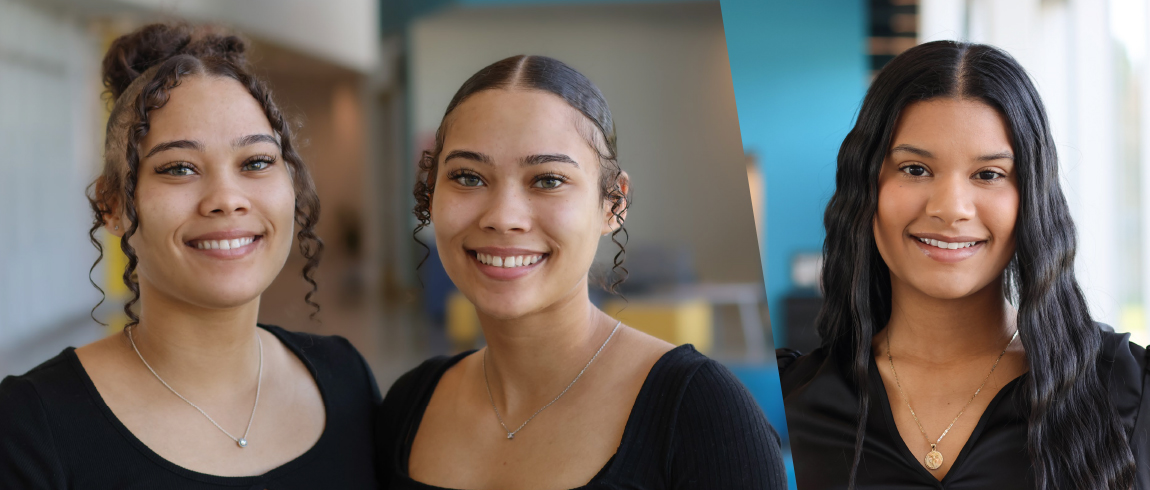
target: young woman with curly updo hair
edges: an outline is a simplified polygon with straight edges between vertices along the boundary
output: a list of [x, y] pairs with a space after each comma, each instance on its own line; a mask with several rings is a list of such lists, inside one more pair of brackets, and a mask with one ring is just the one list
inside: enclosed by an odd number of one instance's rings
[[303, 275], [313, 288], [305, 300], [315, 308], [313, 272], [323, 247], [313, 232], [320, 208], [309, 173], [293, 146], [291, 131], [264, 84], [251, 76], [243, 55], [245, 44], [236, 37], [183, 26], [151, 25], [115, 40], [104, 59], [104, 79], [114, 103], [107, 125], [104, 170], [92, 186], [93, 244], [102, 248], [94, 233], [101, 228], [118, 237], [129, 262], [122, 278], [134, 295], [124, 309], [130, 320], [122, 334], [66, 351], [23, 375], [6, 378], [0, 388], [0, 487], [16, 489], [166, 489], [257, 488], [262, 489], [377, 488], [373, 465], [372, 414], [380, 395], [366, 363], [345, 339], [295, 333], [256, 322], [261, 295], [280, 272], [296, 239], [307, 262]]
[[377, 421], [380, 475], [386, 487], [399, 490], [584, 488], [677, 489], [773, 489], [786, 487], [777, 436], [746, 389], [725, 368], [686, 345], [677, 347], [621, 324], [590, 303], [588, 275], [601, 238], [609, 235], [619, 248], [613, 264], [621, 272], [630, 180], [617, 161], [614, 123], [602, 94], [587, 78], [556, 59], [520, 55], [489, 65], [467, 80], [449, 103], [432, 151], [425, 152], [415, 193], [421, 226], [433, 225], [437, 251], [452, 282], [475, 305], [488, 346], [480, 350], [430, 360], [400, 378], [386, 396]]

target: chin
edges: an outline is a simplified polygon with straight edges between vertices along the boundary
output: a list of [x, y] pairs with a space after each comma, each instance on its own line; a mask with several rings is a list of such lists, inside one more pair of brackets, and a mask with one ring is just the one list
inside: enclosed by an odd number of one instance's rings
[[943, 275], [945, 276], [922, 278], [911, 282], [911, 286], [932, 298], [944, 300], [956, 300], [970, 296], [984, 289], [989, 284], [983, 284], [966, 278]]
[[176, 297], [182, 296], [188, 302], [203, 307], [213, 309], [229, 309], [246, 305], [259, 298], [265, 289], [267, 285], [253, 284], [233, 284], [227, 287], [198, 286], [193, 290], [185, 291]]
[[488, 293], [468, 298], [480, 313], [491, 318], [504, 321], [511, 320], [525, 316], [538, 310], [534, 305], [535, 302], [517, 295], [507, 294], [492, 294]]

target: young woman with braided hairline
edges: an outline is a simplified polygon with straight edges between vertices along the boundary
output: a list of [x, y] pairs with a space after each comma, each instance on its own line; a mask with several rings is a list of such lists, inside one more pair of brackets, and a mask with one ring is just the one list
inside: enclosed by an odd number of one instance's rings
[[309, 173], [292, 145], [292, 133], [264, 84], [250, 75], [240, 38], [185, 26], [155, 24], [115, 40], [104, 59], [104, 80], [115, 103], [107, 125], [104, 171], [92, 186], [93, 243], [100, 249], [95, 233], [100, 227], [119, 237], [129, 261], [122, 278], [134, 295], [125, 310], [130, 320], [123, 333], [61, 354], [22, 376], [7, 377], [0, 385], [0, 487], [28, 489], [187, 488], [259, 488], [263, 489], [376, 488], [371, 418], [380, 396], [366, 363], [345, 339], [295, 333], [256, 323], [260, 297], [283, 267], [296, 237], [306, 261], [303, 276], [313, 287], [304, 300], [315, 308], [313, 272], [323, 247], [313, 231], [320, 208]]
[[[434, 149], [424, 154], [415, 191], [421, 227], [433, 224], [438, 253], [451, 280], [475, 306], [488, 344], [483, 350], [429, 360], [397, 381], [386, 396], [377, 421], [380, 476], [391, 489], [510, 489], [623, 488], [774, 489], [786, 487], [777, 436], [746, 389], [726, 369], [687, 346], [677, 347], [622, 325], [595, 307], [588, 298], [588, 273], [602, 236], [622, 237], [631, 183], [617, 162], [614, 125], [604, 97], [587, 78], [555, 59], [537, 56], [517, 56], [491, 64], [467, 80], [452, 99], [438, 131]], [[613, 265], [621, 270], [623, 239]]]
[[839, 153], [836, 190], [826, 209], [823, 282], [826, 300], [816, 323], [824, 345], [805, 356], [785, 349], [778, 355], [798, 488], [821, 489], [1117, 489], [1150, 488], [1150, 380], [1145, 349], [1092, 320], [1074, 275], [1075, 229], [1059, 181], [1057, 155], [1042, 102], [1023, 68], [1005, 52], [990, 46], [940, 41], [916, 46], [892, 60], [876, 78]]

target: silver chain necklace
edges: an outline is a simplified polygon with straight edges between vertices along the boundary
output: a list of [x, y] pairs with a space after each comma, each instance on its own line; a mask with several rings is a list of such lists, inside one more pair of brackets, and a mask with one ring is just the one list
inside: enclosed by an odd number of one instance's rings
[[487, 350], [485, 347], [482, 359], [483, 371], [486, 388], [490, 403], [502, 427], [507, 433], [507, 439], [513, 439], [516, 433], [520, 431], [533, 419], [540, 413], [549, 407], [560, 399], [581, 377], [602, 351], [610, 340], [611, 340], [621, 324], [620, 320], [614, 328], [611, 333], [584, 367], [562, 392], [551, 401], [535, 412], [529, 417], [516, 429], [512, 432], [506, 425], [493, 399], [487, 374], [486, 365]]
[[259, 369], [257, 381], [257, 391], [250, 418], [246, 429], [242, 437], [238, 438], [234, 436], [222, 427], [203, 410], [180, 394], [161, 378], [147, 362], [140, 353], [134, 341], [131, 328], [129, 328], [127, 333], [131, 344], [140, 359], [152, 374], [170, 391], [182, 400], [194, 408], [210, 421], [213, 425], [230, 438], [241, 448], [245, 448], [248, 444], [247, 438], [251, 427], [258, 404], [262, 381], [263, 355], [262, 340], [257, 333], [256, 337], [259, 347]]

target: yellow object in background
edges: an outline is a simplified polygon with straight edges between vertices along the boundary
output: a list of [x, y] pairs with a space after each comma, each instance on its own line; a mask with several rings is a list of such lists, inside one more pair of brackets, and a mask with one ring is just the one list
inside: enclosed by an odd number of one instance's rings
[[448, 296], [446, 315], [446, 332], [448, 338], [456, 349], [463, 350], [474, 348], [481, 333], [479, 322], [475, 308], [465, 296], [458, 291], [454, 291]]
[[[101, 229], [100, 233], [104, 248], [104, 253], [102, 264], [104, 271], [104, 279], [101, 286], [106, 295], [105, 302], [122, 304], [129, 298], [130, 292], [123, 280], [123, 273], [127, 266], [127, 258], [121, 249], [119, 237]], [[128, 320], [127, 316], [121, 310], [117, 309], [106, 318], [101, 319], [107, 324], [107, 334], [116, 333], [123, 329]]]
[[692, 300], [673, 302], [653, 302], [612, 300], [605, 305], [604, 311], [631, 327], [676, 345], [693, 344], [698, 351], [706, 354], [711, 351], [713, 340], [713, 315], [712, 306], [709, 302], [701, 300]]
[[1147, 330], [1146, 321], [1146, 317], [1144, 309], [1140, 303], [1129, 303], [1121, 306], [1119, 324], [1115, 326], [1117, 332], [1127, 332], [1131, 334], [1130, 340], [1139, 345], [1147, 345], [1150, 341], [1150, 331]]

